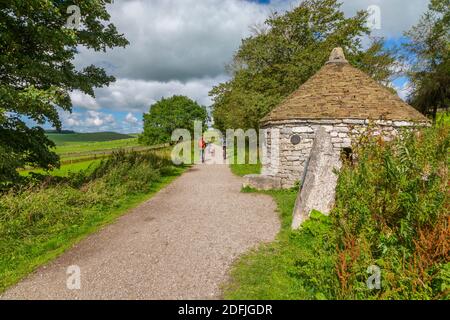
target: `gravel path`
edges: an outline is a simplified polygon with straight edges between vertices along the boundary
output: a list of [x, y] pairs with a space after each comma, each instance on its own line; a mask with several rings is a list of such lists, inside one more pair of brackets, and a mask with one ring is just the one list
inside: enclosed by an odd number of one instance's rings
[[[39, 269], [3, 295], [1, 299], [216, 299], [221, 297], [220, 285], [226, 281], [230, 266], [237, 257], [259, 243], [273, 240], [280, 227], [275, 204], [269, 196], [240, 193], [242, 180], [233, 175], [226, 165], [196, 165], [150, 200], [120, 218], [117, 222], [90, 236], [50, 264]], [[79, 266], [81, 271], [81, 290], [67, 290], [67, 268], [74, 265]]]

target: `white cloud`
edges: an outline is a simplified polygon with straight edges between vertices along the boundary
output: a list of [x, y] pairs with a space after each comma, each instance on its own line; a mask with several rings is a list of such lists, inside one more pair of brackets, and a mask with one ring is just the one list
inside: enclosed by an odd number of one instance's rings
[[362, 0], [344, 0], [342, 8], [347, 15], [353, 15], [360, 10], [367, 10], [369, 6], [374, 5], [380, 7], [381, 19], [381, 29], [373, 31], [374, 35], [390, 38], [397, 38], [402, 36], [404, 32], [408, 30], [417, 23], [420, 17], [427, 9], [429, 1], [427, 0]]
[[[185, 95], [196, 101], [202, 105], [210, 105], [211, 101], [208, 93], [211, 89], [213, 85], [228, 79], [224, 76], [216, 78], [195, 79], [185, 83], [178, 81], [163, 82], [138, 80], [119, 79], [109, 87], [96, 90], [96, 102], [100, 105], [106, 107], [110, 110], [117, 111], [140, 112], [147, 112], [150, 106], [157, 101], [164, 97], [169, 97], [173, 95]], [[74, 104], [74, 106], [86, 109], [91, 109], [90, 104]], [[81, 102], [89, 99], [77, 99]]]
[[[171, 80], [186, 81], [192, 79], [208, 77], [213, 78], [223, 74], [225, 65], [230, 62], [233, 54], [240, 45], [242, 39], [250, 34], [250, 26], [264, 21], [272, 11], [283, 11], [297, 5], [301, 1], [281, 0], [274, 1], [269, 5], [263, 5], [253, 1], [232, 0], [118, 0], [114, 4], [108, 6], [112, 21], [131, 43], [128, 47], [111, 50], [105, 54], [97, 53], [81, 48], [81, 54], [77, 56], [76, 63], [79, 67], [93, 63], [102, 66], [119, 78], [166, 82]], [[426, 9], [428, 1], [420, 0], [343, 0], [342, 8], [347, 16], [353, 16], [358, 10], [367, 10], [370, 5], [377, 5], [381, 11], [381, 30], [375, 30], [373, 34], [388, 37], [399, 37], [415, 23]]]
[[70, 113], [72, 114], [64, 113], [60, 114], [60, 115], [63, 125], [64, 128], [68, 128], [69, 129], [79, 127], [82, 125], [82, 121], [81, 116], [79, 113]]
[[230, 60], [234, 52], [239, 45], [242, 38], [250, 34], [250, 26], [256, 23], [264, 21], [270, 11], [270, 7], [253, 2], [240, 0], [135, 0], [131, 1], [117, 1], [109, 7], [111, 20], [131, 43], [126, 49], [115, 49], [105, 54], [93, 53], [81, 47], [81, 53], [76, 60], [78, 67], [93, 63], [103, 66], [120, 78], [165, 82], [173, 80], [186, 81], [193, 78], [216, 77], [224, 73], [224, 67]]
[[74, 113], [61, 112], [60, 115], [62, 121], [63, 129], [69, 130], [73, 130], [79, 132], [109, 131], [113, 128], [117, 126], [115, 118], [112, 114], [108, 113], [101, 112], [89, 110], [84, 112], [72, 112]]
[[94, 111], [87, 111], [87, 116], [84, 121], [84, 124], [89, 127], [101, 127], [105, 125], [111, 125], [115, 123], [115, 121], [114, 117], [110, 114], [105, 114], [100, 112]]
[[96, 110], [97, 110], [101, 109], [100, 105], [97, 103], [96, 99], [77, 90], [70, 93], [71, 101], [72, 99], [72, 104], [75, 106], [81, 106], [87, 109]]
[[125, 118], [125, 122], [131, 124], [136, 124], [138, 123], [138, 119], [131, 113], [128, 113], [126, 117]]
[[[98, 114], [89, 114], [84, 111], [79, 115], [65, 116], [64, 123], [72, 127], [79, 126], [86, 130], [98, 128], [117, 128], [121, 130], [132, 130], [134, 113], [147, 112], [150, 105], [163, 97], [179, 94], [188, 96], [205, 106], [212, 103], [207, 94], [213, 86], [228, 79], [224, 66], [230, 62], [242, 39], [250, 34], [250, 26], [264, 21], [272, 11], [282, 12], [297, 5], [300, 0], [272, 0], [269, 5], [259, 4], [255, 1], [235, 0], [116, 0], [114, 4], [108, 6], [112, 21], [131, 43], [127, 48], [116, 48], [105, 53], [95, 53], [81, 47], [74, 64], [79, 68], [91, 64], [103, 67], [118, 80], [109, 87], [97, 89], [95, 99], [78, 92], [71, 93], [71, 98], [75, 107], [98, 112]], [[343, 10], [347, 16], [352, 16], [359, 10], [365, 10], [371, 5], [378, 5], [381, 10], [381, 30], [375, 30], [374, 35], [392, 38], [401, 37], [404, 32], [417, 22], [421, 14], [427, 9], [428, 0], [343, 0]], [[131, 117], [117, 118], [116, 111], [131, 113]], [[400, 95], [407, 95], [406, 89], [401, 89]], [[106, 117], [112, 112], [116, 116]]]

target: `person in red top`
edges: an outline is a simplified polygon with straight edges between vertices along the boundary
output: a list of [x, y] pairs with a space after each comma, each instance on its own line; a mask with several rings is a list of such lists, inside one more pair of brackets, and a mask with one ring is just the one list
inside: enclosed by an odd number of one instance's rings
[[200, 158], [203, 164], [204, 162], [205, 164], [205, 153], [206, 143], [203, 137], [203, 136], [199, 139], [198, 146], [200, 150]]

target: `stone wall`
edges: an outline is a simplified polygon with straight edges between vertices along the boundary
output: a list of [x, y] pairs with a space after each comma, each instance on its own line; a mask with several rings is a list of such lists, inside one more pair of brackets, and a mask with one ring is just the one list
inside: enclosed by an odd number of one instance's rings
[[[345, 119], [343, 120], [309, 120], [281, 121], [269, 123], [261, 129], [266, 130], [265, 135], [265, 142], [263, 156], [263, 164], [262, 175], [277, 177], [281, 179], [282, 188], [289, 188], [294, 186], [296, 182], [301, 180], [308, 161], [315, 137], [315, 133], [319, 127], [324, 127], [326, 131], [330, 134], [334, 152], [340, 155], [344, 148], [350, 148], [352, 143], [352, 138], [367, 130], [369, 123], [374, 126], [374, 135], [382, 135], [385, 140], [388, 140], [399, 133], [402, 128], [415, 127], [414, 123], [402, 121], [374, 121], [351, 119]], [[292, 142], [298, 142], [292, 139], [294, 135], [300, 137], [298, 144]]]

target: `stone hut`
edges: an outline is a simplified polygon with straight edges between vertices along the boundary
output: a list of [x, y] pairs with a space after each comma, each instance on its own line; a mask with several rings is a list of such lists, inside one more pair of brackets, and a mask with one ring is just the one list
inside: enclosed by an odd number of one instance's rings
[[261, 124], [264, 134], [265, 141], [264, 146], [262, 175], [249, 177], [247, 185], [259, 188], [286, 188], [293, 187], [297, 181], [304, 180], [304, 171], [308, 164], [316, 134], [320, 128], [327, 133], [331, 140], [331, 147], [334, 153], [339, 156], [344, 152], [351, 152], [351, 135], [365, 131], [370, 122], [379, 129], [379, 133], [386, 137], [397, 134], [401, 128], [412, 127], [428, 123], [427, 118], [387, 89], [376, 82], [366, 74], [350, 65], [347, 61], [341, 48], [335, 48], [331, 53], [329, 61], [312, 77], [262, 120]]

